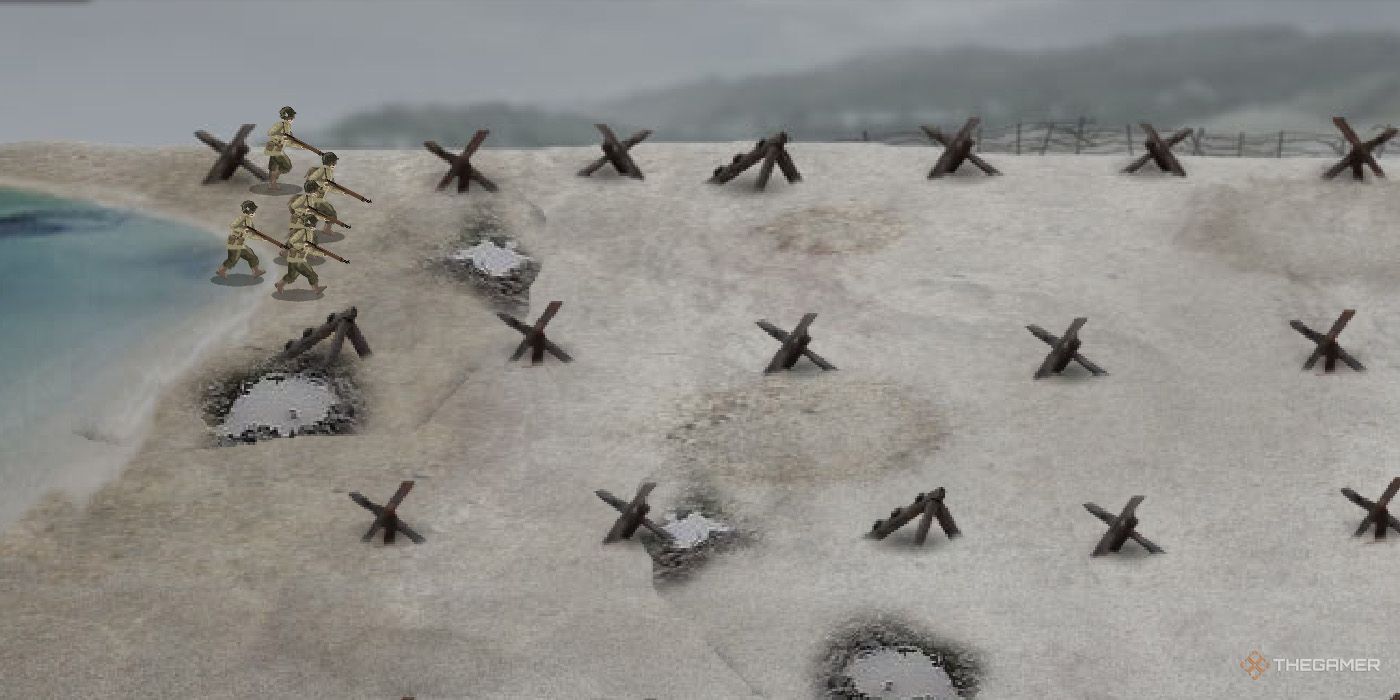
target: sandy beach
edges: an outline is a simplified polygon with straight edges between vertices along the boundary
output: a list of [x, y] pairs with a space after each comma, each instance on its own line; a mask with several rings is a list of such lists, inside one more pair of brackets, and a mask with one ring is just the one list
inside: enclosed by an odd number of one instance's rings
[[[988, 157], [1006, 175], [924, 179], [936, 149], [797, 142], [789, 147], [805, 181], [752, 191], [753, 171], [724, 187], [703, 184], [711, 169], [752, 144], [644, 144], [632, 152], [647, 180], [574, 174], [598, 149], [482, 150], [473, 160], [501, 192], [434, 192], [445, 165], [428, 152], [343, 151], [335, 177], [375, 201], [332, 200], [354, 229], [330, 248], [352, 261], [318, 266], [330, 289], [314, 302], [262, 301], [158, 401], [146, 442], [117, 479], [83, 503], [55, 493], [0, 536], [0, 698], [806, 698], [818, 696], [820, 659], [836, 629], [869, 615], [887, 614], [982, 657], [981, 698], [1382, 698], [1400, 690], [1400, 646], [1390, 613], [1400, 602], [1400, 543], [1349, 537], [1364, 513], [1338, 493], [1346, 485], [1373, 499], [1396, 476], [1400, 311], [1395, 301], [1400, 200], [1391, 181], [1319, 180], [1324, 160], [1182, 159], [1190, 177], [1120, 175], [1121, 157]], [[375, 354], [348, 360], [368, 405], [358, 433], [214, 448], [198, 407], [203, 384], [275, 354], [286, 341], [351, 305]], [[214, 155], [200, 146], [142, 149], [70, 144], [0, 145], [0, 183], [124, 206], [223, 232], [253, 179], [200, 186]], [[543, 265], [522, 318], [564, 301], [548, 332], [576, 361], [533, 367], [506, 361], [521, 336], [492, 316], [499, 306], [426, 264], [482, 216], [492, 216]], [[712, 497], [753, 541], [712, 559], [687, 582], [658, 588], [640, 543], [600, 544], [615, 515], [592, 491], [628, 495], [651, 479], [656, 514], [693, 492]], [[861, 537], [874, 520], [939, 485], [965, 536], [913, 548], [903, 534], [878, 543]], [[1090, 500], [1114, 512], [1137, 493], [1141, 531], [1168, 553], [1088, 557], [1104, 528], [1080, 504]], [[1048, 348], [1024, 329], [1035, 323], [1056, 334], [1084, 315], [1083, 352], [1112, 374], [1030, 379]], [[813, 348], [841, 369], [761, 373], [778, 344], [753, 325], [760, 317], [787, 329], [814, 311]], [[381, 503], [403, 478], [418, 481], [401, 512], [427, 543], [360, 543], [371, 518], [345, 495], [356, 490]], [[1311, 346], [1287, 321], [1325, 330], [1345, 307], [1359, 310], [1340, 340], [1368, 371], [1301, 372]], [[1271, 658], [1381, 658], [1379, 673], [1272, 673], [1255, 682], [1238, 665], [1255, 648]], [[283, 233], [284, 207], [261, 197], [268, 232]], [[210, 237], [211, 270], [223, 245]]]

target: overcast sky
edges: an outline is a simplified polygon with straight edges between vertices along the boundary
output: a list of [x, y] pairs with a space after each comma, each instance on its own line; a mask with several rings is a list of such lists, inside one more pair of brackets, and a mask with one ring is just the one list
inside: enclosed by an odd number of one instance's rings
[[463, 0], [452, 2], [401, 0], [105, 0], [70, 4], [0, 2], [0, 142], [60, 139], [142, 144], [185, 143], [198, 127], [226, 135], [243, 121], [269, 125], [282, 103], [295, 106], [303, 125], [315, 127], [351, 112], [391, 102], [463, 104], [495, 100], [560, 106], [600, 93], [610, 95], [712, 76], [733, 77], [797, 70], [874, 50], [905, 46], [942, 47], [964, 44], [1040, 49], [1103, 41], [1116, 35], [1239, 24], [1289, 24], [1313, 30], [1368, 29], [1400, 31], [1400, 1], [1254, 0]]

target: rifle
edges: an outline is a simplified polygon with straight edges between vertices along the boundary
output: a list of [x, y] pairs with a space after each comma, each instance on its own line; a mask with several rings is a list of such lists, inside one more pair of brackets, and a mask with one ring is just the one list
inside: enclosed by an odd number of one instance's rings
[[351, 229], [352, 226], [334, 217], [330, 217], [314, 209], [310, 209], [316, 216], [333, 224], [338, 225], [346, 229]]
[[326, 180], [326, 184], [336, 189], [365, 203], [372, 203], [370, 199], [331, 180]]
[[[248, 231], [261, 238], [277, 246], [284, 251], [289, 251], [288, 245], [266, 234], [251, 226], [247, 226]], [[313, 243], [308, 242], [309, 247], [327, 256], [343, 263], [349, 264], [349, 260], [342, 257]]]
[[[326, 215], [323, 211], [314, 207], [307, 207], [298, 211], [311, 213], [319, 219], [341, 226], [351, 230], [352, 226], [342, 221], [337, 218]], [[293, 210], [294, 214], [299, 210]]]
[[318, 155], [324, 155], [324, 152], [297, 138], [291, 134], [289, 133], [283, 135], [290, 142], [314, 153]]

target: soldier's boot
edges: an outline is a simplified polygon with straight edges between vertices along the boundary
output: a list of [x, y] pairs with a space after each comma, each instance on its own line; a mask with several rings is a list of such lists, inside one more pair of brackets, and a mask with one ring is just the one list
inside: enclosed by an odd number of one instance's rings
[[329, 234], [332, 232], [332, 228], [333, 224], [329, 221], [326, 221], [324, 227], [323, 231], [325, 234]]
[[280, 171], [274, 168], [269, 168], [269, 185], [274, 186], [276, 185], [280, 175]]
[[323, 292], [327, 287], [327, 285], [313, 285], [312, 288], [313, 292], [319, 294]]
[[215, 273], [220, 278], [226, 277], [227, 270], [224, 266], [220, 266]]
[[274, 284], [275, 288], [278, 293], [282, 292], [285, 286], [285, 282], [280, 280]]
[[264, 269], [254, 266], [252, 272], [255, 277], [260, 277], [265, 274], [266, 271]]

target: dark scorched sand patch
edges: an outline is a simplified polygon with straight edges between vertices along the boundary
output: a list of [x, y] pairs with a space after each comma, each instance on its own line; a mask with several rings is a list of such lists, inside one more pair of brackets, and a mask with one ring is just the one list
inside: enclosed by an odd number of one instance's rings
[[897, 213], [891, 210], [860, 203], [840, 205], [822, 205], [781, 213], [768, 222], [754, 228], [756, 233], [773, 239], [778, 250], [820, 255], [873, 252], [884, 248], [905, 235], [909, 229], [908, 223]]
[[834, 372], [808, 381], [777, 375], [734, 389], [700, 395], [681, 411], [682, 422], [666, 435], [678, 463], [693, 475], [692, 479], [725, 492], [754, 485], [802, 486], [869, 480], [876, 474], [915, 467], [937, 449], [942, 433], [933, 407], [899, 384], [866, 380]]
[[[1341, 180], [1308, 182], [1253, 180], [1237, 185], [1216, 186], [1196, 193], [1183, 213], [1184, 222], [1175, 241], [1184, 248], [1209, 254], [1238, 271], [1275, 275], [1304, 283], [1341, 282], [1362, 278], [1388, 285], [1396, 284], [1392, 261], [1400, 258], [1400, 238], [1389, 234], [1400, 215], [1400, 200], [1389, 188]], [[1312, 232], [1307, 237], [1292, 234], [1299, 228]]]

